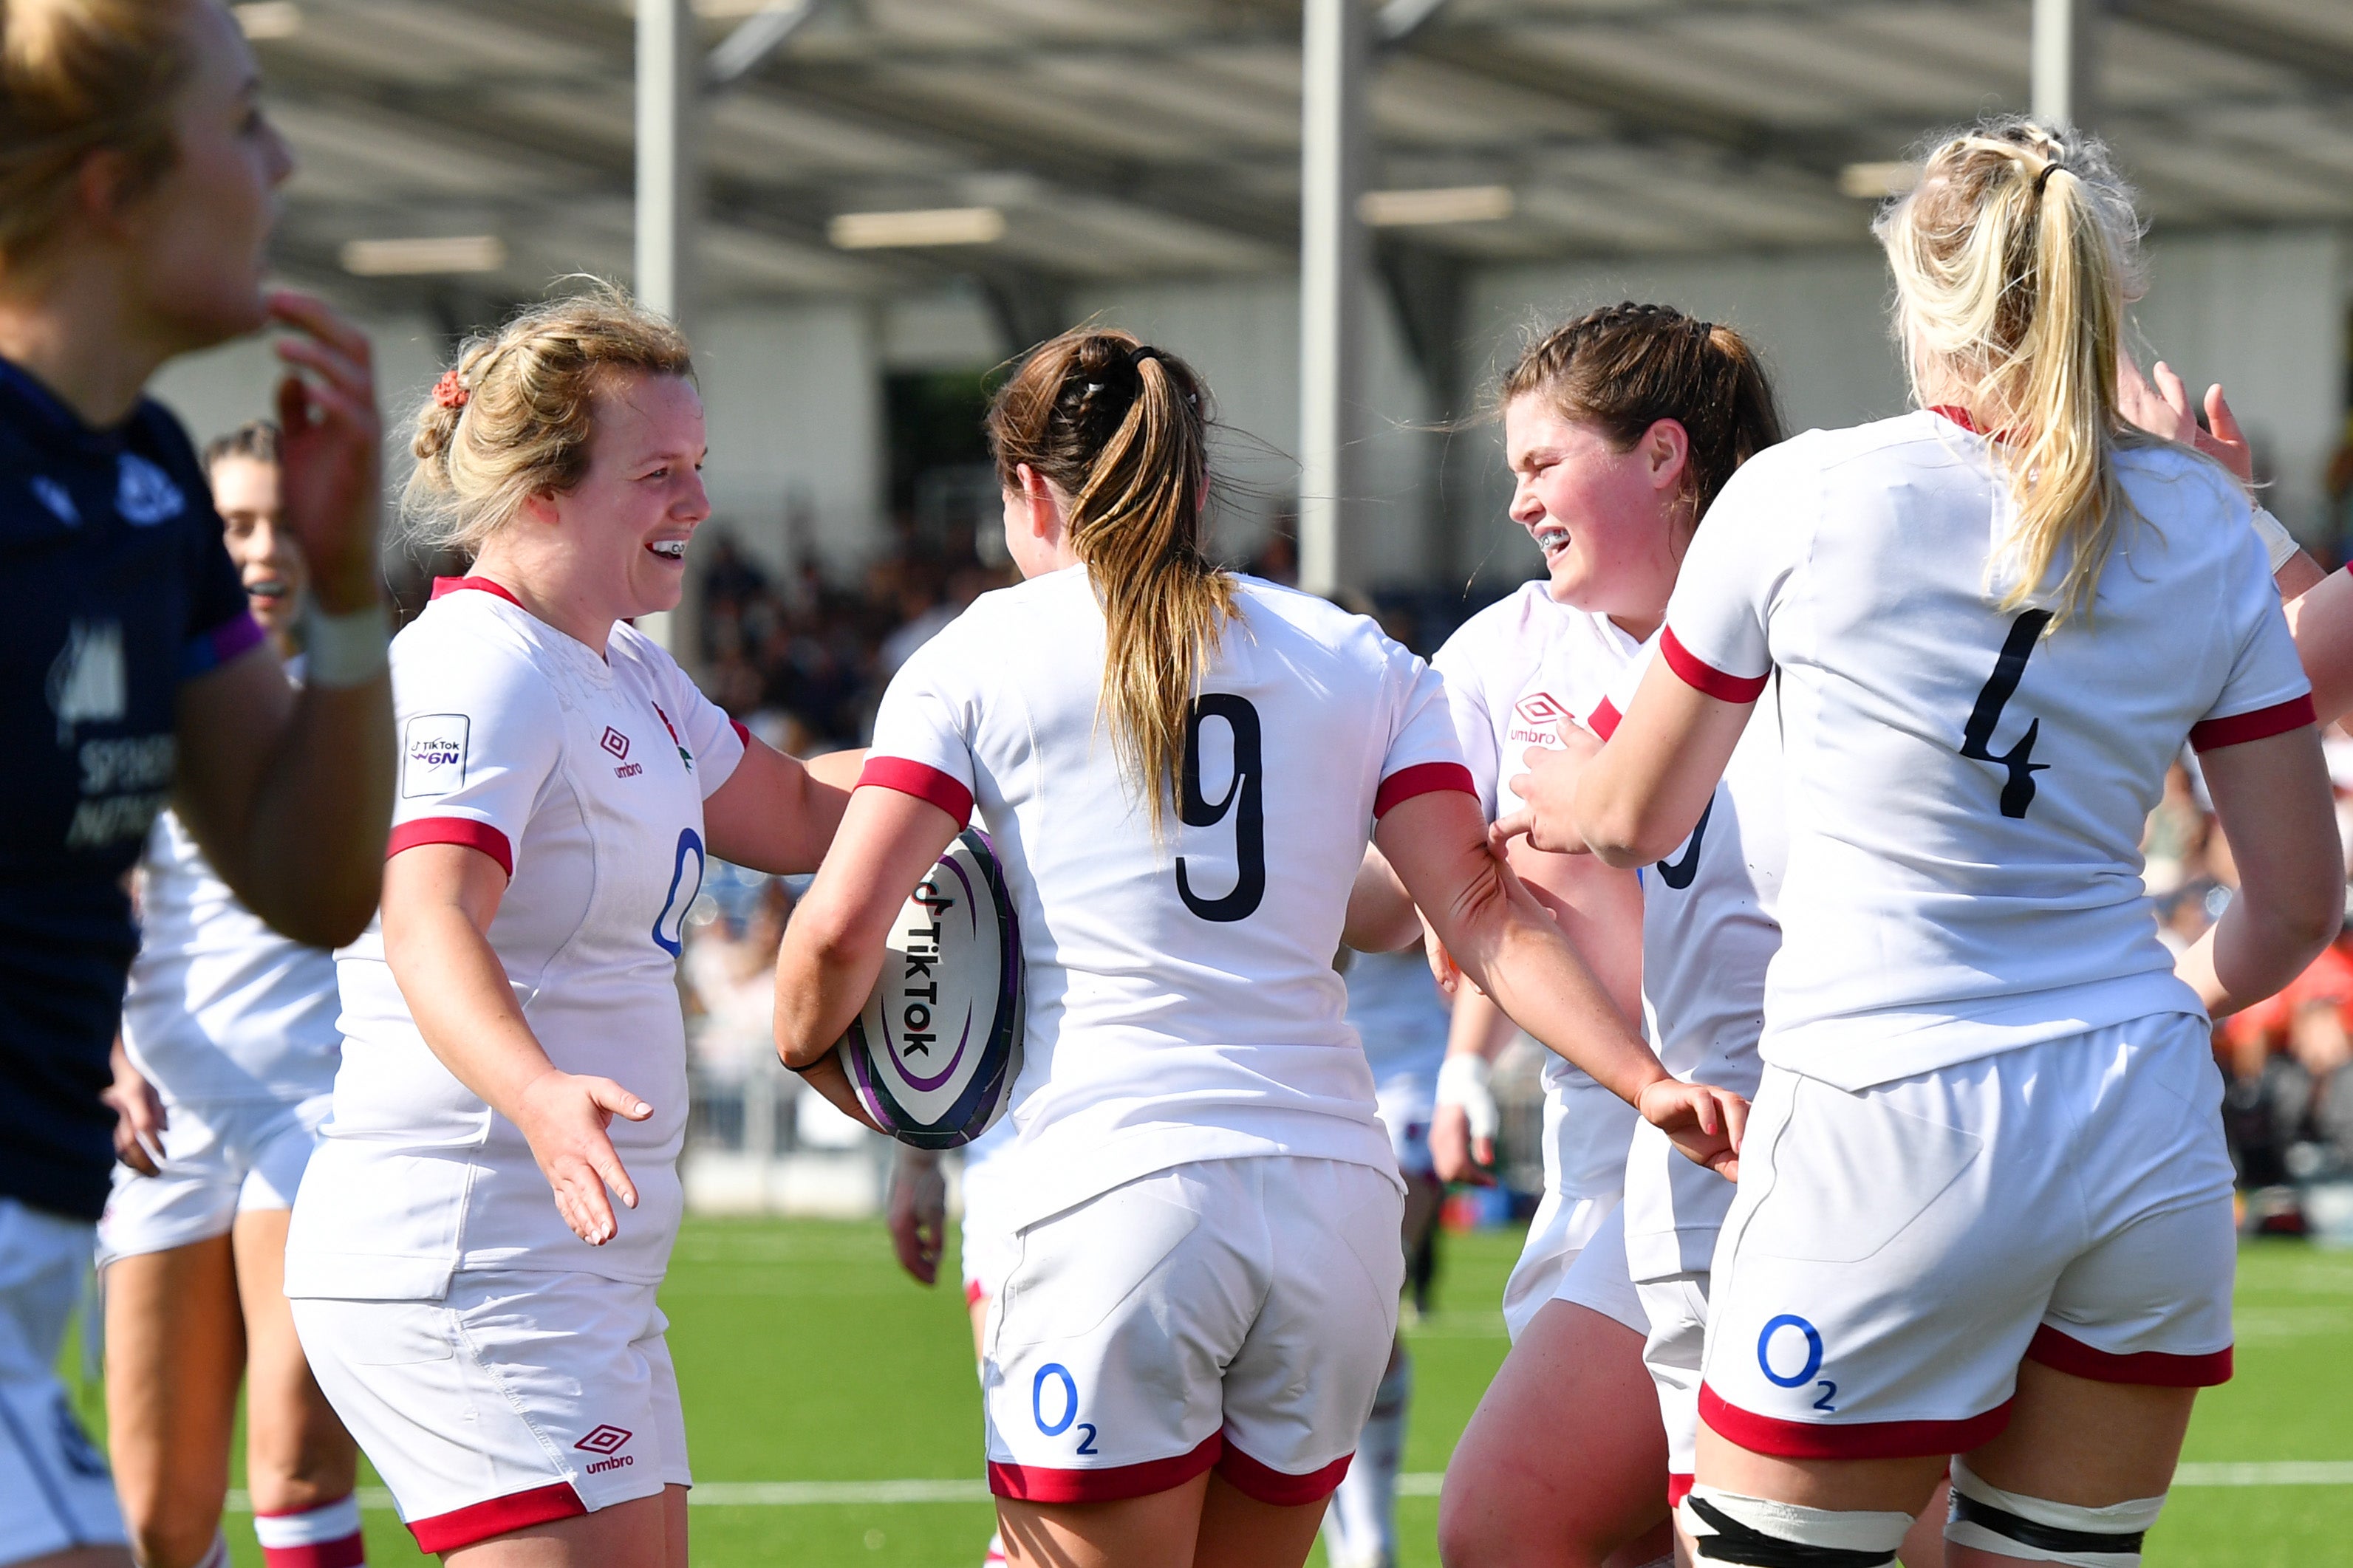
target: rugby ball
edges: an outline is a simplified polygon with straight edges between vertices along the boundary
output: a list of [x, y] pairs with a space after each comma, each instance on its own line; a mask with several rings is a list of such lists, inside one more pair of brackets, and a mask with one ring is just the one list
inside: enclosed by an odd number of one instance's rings
[[876, 1124], [902, 1142], [927, 1150], [955, 1148], [976, 1139], [1002, 1115], [1020, 1069], [1024, 1029], [1023, 972], [1016, 911], [987, 836], [966, 828], [936, 862], [897, 914], [875, 986], [839, 1048], [859, 1100]]

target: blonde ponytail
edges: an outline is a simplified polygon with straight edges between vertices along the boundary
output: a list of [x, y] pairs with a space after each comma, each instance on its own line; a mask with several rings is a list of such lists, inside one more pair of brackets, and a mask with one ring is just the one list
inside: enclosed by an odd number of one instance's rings
[[1181, 361], [1120, 331], [1078, 330], [1035, 349], [993, 402], [987, 424], [1001, 484], [1010, 492], [1021, 489], [1018, 470], [1025, 465], [1071, 498], [1065, 527], [1103, 607], [1107, 639], [1099, 713], [1108, 723], [1122, 773], [1142, 796], [1155, 838], [1162, 833], [1170, 801], [1178, 797], [1190, 710], [1204, 669], [1235, 603], [1233, 580], [1208, 559], [1199, 535], [1208, 481], [1206, 392], [1198, 377]]
[[2000, 118], [1944, 142], [1928, 156], [1916, 188], [1889, 206], [1874, 226], [1895, 278], [1898, 321], [1915, 397], [1924, 404], [1961, 402], [1989, 435], [2007, 476], [2015, 517], [1988, 571], [2005, 613], [2039, 601], [2052, 609], [2052, 626], [2091, 610], [2102, 570], [2130, 506], [2116, 474], [2116, 449], [2147, 442], [2118, 413], [2116, 369], [2126, 300], [2140, 293], [2139, 225], [2131, 196], [2099, 142], [2015, 118]]

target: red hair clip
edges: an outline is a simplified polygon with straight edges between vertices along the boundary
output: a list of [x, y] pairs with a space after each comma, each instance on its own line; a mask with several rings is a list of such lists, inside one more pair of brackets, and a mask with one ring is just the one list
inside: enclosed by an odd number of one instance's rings
[[434, 388], [434, 401], [438, 407], [461, 410], [470, 399], [470, 391], [461, 380], [459, 370], [453, 366], [442, 374]]

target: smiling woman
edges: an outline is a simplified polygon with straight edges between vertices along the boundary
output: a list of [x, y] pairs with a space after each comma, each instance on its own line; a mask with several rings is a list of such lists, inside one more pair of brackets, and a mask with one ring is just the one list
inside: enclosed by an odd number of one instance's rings
[[394, 697], [402, 761], [381, 921], [339, 959], [346, 1046], [332, 1124], [296, 1202], [286, 1287], [319, 1383], [388, 1483], [421, 1547], [467, 1565], [572, 1563], [684, 1568], [687, 1469], [682, 1418], [655, 1300], [682, 1205], [676, 1167], [686, 1109], [684, 1037], [675, 983], [679, 925], [712, 854], [776, 873], [815, 868], [847, 797], [730, 724], [661, 648], [627, 623], [679, 602], [686, 542], [710, 510], [700, 477], [705, 430], [687, 344], [674, 326], [602, 288], [533, 309], [468, 346], [417, 414], [408, 506], [413, 529], [474, 559], [394, 645]]

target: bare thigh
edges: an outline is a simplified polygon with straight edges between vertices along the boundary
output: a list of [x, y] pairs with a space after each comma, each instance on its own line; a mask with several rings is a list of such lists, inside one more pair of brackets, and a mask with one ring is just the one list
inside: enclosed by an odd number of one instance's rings
[[524, 1529], [441, 1554], [447, 1568], [688, 1568], [687, 1488], [670, 1484], [659, 1496], [638, 1499], [586, 1514]]
[[270, 1512], [303, 1511], [350, 1495], [356, 1481], [356, 1447], [317, 1384], [301, 1349], [282, 1285], [285, 1246], [290, 1210], [265, 1209], [241, 1212], [231, 1233], [247, 1345], [248, 1485], [256, 1509]]
[[[2021, 1364], [2010, 1423], [2001, 1435], [1965, 1457], [1969, 1468], [1990, 1485], [2007, 1491], [2057, 1502], [2095, 1507], [2160, 1496], [2169, 1489], [2197, 1390], [2088, 1381], [2029, 1360]], [[2028, 1561], [1947, 1542], [1947, 1568], [1993, 1568]]]
[[126, 1548], [114, 1546], [82, 1546], [69, 1549], [61, 1552], [10, 1563], [7, 1568], [134, 1568], [134, 1561]]
[[106, 1274], [106, 1394], [111, 1457], [125, 1520], [142, 1559], [160, 1568], [181, 1568], [200, 1559], [212, 1543], [226, 1496], [236, 1403], [247, 1350], [229, 1237], [222, 1236], [160, 1252], [127, 1256], [110, 1264]]
[[1211, 1471], [1162, 1492], [1112, 1503], [1043, 1504], [998, 1500], [999, 1531], [1009, 1563], [1028, 1568], [1298, 1568], [1306, 1561], [1325, 1510], [1325, 1501], [1286, 1507], [1262, 1503], [1248, 1496]]
[[1487, 1391], [1448, 1465], [1440, 1505], [1440, 1538], [1442, 1559], [1452, 1568], [1528, 1563], [1600, 1564], [1629, 1546], [1643, 1552], [1631, 1561], [1645, 1562], [1666, 1552], [1667, 1445], [1654, 1386], [1641, 1359], [1644, 1337], [1617, 1321], [1576, 1303], [1556, 1300], [1544, 1306], [1520, 1337]]

